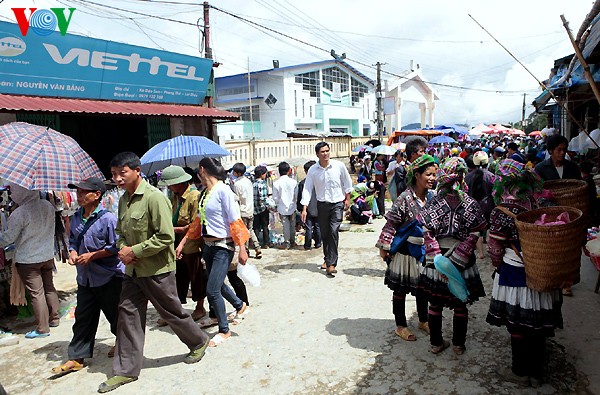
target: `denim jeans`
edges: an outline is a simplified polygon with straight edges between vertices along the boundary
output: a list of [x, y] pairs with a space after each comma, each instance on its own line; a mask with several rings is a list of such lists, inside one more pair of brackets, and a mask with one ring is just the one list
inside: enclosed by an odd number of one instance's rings
[[313, 239], [315, 243], [315, 247], [319, 247], [321, 244], [321, 235], [320, 226], [318, 222], [318, 216], [313, 216], [307, 215], [305, 225], [305, 240], [304, 247], [311, 247], [311, 242]]
[[240, 310], [243, 306], [243, 302], [235, 294], [231, 288], [224, 283], [224, 281], [227, 275], [229, 266], [233, 258], [234, 252], [221, 247], [211, 246], [205, 246], [203, 253], [203, 257], [206, 265], [207, 279], [207, 298], [209, 303], [214, 309], [217, 317], [219, 330], [220, 333], [228, 333], [229, 330], [225, 305], [223, 298], [233, 305], [236, 310]]
[[263, 212], [254, 215], [253, 225], [256, 236], [260, 239], [262, 233], [262, 238], [261, 247], [269, 246], [271, 243], [269, 232], [269, 210], [264, 210]]

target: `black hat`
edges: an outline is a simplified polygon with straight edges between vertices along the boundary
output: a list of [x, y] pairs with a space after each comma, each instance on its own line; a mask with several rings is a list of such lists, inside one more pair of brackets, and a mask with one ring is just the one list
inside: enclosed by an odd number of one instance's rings
[[99, 178], [95, 177], [91, 177], [78, 183], [74, 184], [68, 184], [68, 188], [75, 189], [79, 188], [81, 189], [91, 191], [99, 191], [103, 195], [106, 191], [106, 187], [104, 181]]

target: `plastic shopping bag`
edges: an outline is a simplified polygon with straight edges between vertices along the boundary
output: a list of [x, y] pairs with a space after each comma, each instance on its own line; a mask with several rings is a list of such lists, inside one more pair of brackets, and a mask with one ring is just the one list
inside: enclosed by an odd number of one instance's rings
[[246, 265], [238, 264], [237, 269], [237, 273], [239, 278], [245, 283], [250, 285], [254, 287], [260, 287], [260, 275], [255, 265], [248, 263], [244, 264]]

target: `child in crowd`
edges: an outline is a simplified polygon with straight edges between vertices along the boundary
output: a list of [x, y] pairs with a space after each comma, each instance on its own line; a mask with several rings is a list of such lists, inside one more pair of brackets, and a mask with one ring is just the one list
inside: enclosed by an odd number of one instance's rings
[[273, 183], [273, 199], [277, 205], [277, 209], [283, 225], [284, 241], [280, 248], [284, 249], [288, 249], [295, 246], [295, 216], [297, 193], [298, 186], [297, 181], [290, 177], [292, 174], [292, 170], [290, 166], [287, 162], [281, 162], [278, 167], [280, 178]]
[[[308, 250], [312, 249], [311, 244], [311, 240], [314, 240], [315, 248], [321, 248], [321, 236], [317, 213], [317, 204], [316, 195], [313, 191], [308, 207], [306, 221], [304, 225], [305, 233], [304, 249]], [[305, 179], [298, 184], [297, 205], [297, 210], [302, 213], [302, 206], [300, 202], [304, 187]], [[305, 173], [317, 162], [311, 159], [303, 165]]]

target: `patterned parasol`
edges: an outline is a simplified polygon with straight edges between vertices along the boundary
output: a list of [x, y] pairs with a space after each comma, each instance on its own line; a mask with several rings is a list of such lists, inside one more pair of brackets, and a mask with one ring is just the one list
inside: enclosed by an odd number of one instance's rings
[[78, 182], [85, 178], [94, 177], [104, 178], [97, 165], [93, 160], [78, 144], [74, 139], [49, 128], [22, 122], [14, 122], [0, 126], [0, 177], [26, 188], [33, 190], [67, 191], [69, 183]]

